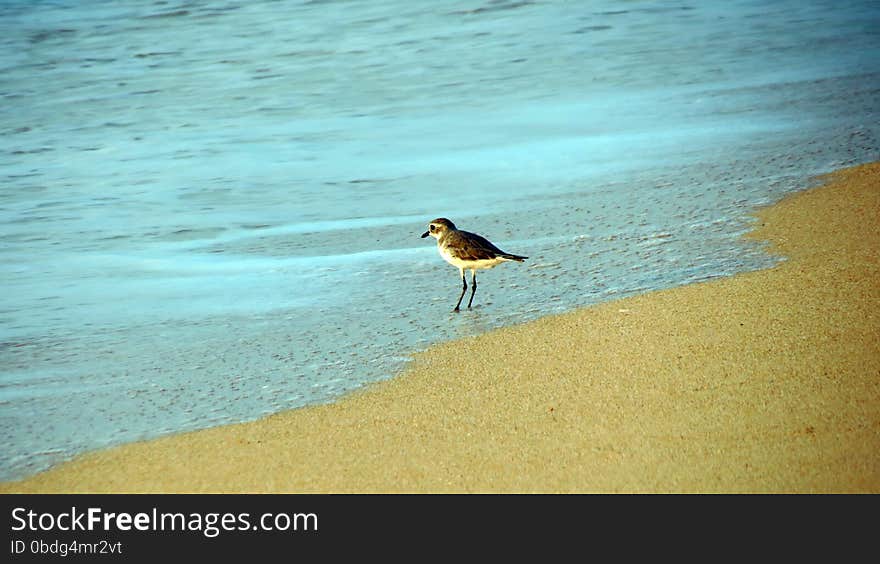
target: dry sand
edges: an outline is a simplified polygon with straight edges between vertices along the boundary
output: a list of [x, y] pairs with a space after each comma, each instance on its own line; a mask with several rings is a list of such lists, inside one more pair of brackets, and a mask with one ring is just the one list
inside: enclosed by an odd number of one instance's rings
[[880, 492], [880, 163], [835, 173], [829, 185], [794, 195], [758, 213], [757, 230], [749, 236], [768, 240], [789, 259], [773, 269], [642, 295], [434, 347], [417, 356], [406, 373], [329, 405], [293, 410], [253, 422], [188, 433], [88, 454], [24, 481], [2, 484], [4, 492], [797, 492]]

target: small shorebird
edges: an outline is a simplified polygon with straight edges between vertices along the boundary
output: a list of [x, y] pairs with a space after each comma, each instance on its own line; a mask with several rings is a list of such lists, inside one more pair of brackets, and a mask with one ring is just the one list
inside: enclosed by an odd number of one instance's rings
[[476, 274], [476, 269], [489, 269], [503, 262], [510, 261], [522, 262], [529, 257], [506, 253], [480, 235], [457, 229], [451, 221], [445, 218], [438, 218], [430, 222], [428, 231], [421, 235], [421, 239], [432, 235], [437, 241], [438, 250], [443, 259], [460, 270], [460, 274], [463, 286], [461, 294], [453, 311], [458, 312], [463, 297], [468, 287], [465, 276], [465, 269], [470, 270], [472, 274], [472, 288], [467, 308], [471, 307], [477, 287]]

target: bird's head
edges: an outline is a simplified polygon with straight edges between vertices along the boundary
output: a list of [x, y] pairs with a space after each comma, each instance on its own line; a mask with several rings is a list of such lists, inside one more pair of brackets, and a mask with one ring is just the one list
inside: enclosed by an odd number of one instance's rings
[[450, 230], [456, 229], [454, 224], [449, 220], [445, 218], [439, 218], [431, 221], [426, 232], [421, 235], [421, 239], [429, 236], [439, 239]]

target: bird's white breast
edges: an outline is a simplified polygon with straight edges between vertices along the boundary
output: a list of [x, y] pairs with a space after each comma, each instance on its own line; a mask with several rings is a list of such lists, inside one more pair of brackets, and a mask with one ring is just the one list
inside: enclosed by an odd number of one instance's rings
[[444, 260], [450, 264], [460, 269], [488, 269], [508, 260], [501, 258], [487, 259], [472, 261], [468, 261], [460, 259], [452, 255], [448, 249], [439, 244], [438, 245], [438, 249], [439, 253]]

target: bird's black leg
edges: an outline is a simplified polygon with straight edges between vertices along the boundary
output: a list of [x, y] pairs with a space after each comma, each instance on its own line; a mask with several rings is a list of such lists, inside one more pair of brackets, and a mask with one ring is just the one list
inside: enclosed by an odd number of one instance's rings
[[456, 312], [460, 311], [460, 304], [466, 291], [468, 287], [463, 268], [461, 271], [461, 276], [463, 287], [461, 294], [455, 307], [453, 311]]
[[472, 270], [472, 285], [471, 294], [467, 308], [471, 308], [472, 304], [477, 287], [476, 274], [476, 270]]

